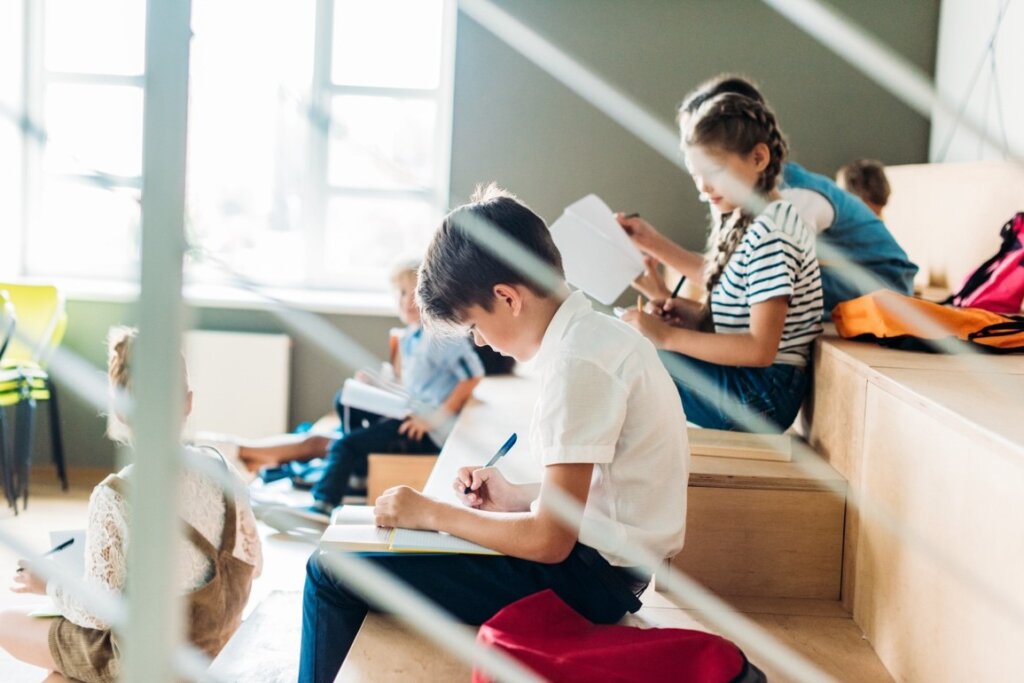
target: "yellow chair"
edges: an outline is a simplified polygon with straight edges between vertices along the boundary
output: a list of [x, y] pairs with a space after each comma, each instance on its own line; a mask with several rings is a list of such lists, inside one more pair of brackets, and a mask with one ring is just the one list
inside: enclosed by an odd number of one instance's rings
[[[7, 500], [14, 507], [14, 496], [12, 472], [13, 462], [9, 461], [8, 456], [6, 427], [4, 406], [0, 403], [0, 478], [2, 478], [4, 493]], [[6, 290], [0, 290], [0, 362], [2, 362], [5, 352], [13, 337], [16, 323], [15, 311]], [[5, 391], [0, 384], [0, 395]]]
[[14, 498], [9, 500], [17, 513], [17, 498], [23, 498], [23, 506], [27, 505], [29, 469], [33, 448], [36, 402], [43, 400], [48, 402], [50, 414], [50, 429], [54, 461], [63, 490], [68, 487], [56, 390], [46, 370], [46, 364], [63, 337], [67, 322], [63, 296], [55, 286], [0, 283], [0, 290], [5, 290], [13, 307], [16, 318], [15, 331], [0, 362], [0, 409], [10, 406], [15, 406], [13, 466], [9, 468]]

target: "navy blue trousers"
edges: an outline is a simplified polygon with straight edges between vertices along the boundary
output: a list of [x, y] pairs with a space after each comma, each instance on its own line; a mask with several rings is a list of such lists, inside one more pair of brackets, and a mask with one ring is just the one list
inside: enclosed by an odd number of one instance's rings
[[[546, 564], [505, 556], [457, 555], [371, 555], [365, 557], [380, 569], [398, 578], [444, 609], [460, 622], [479, 625], [512, 602], [546, 589], [551, 589], [571, 607], [594, 623], [615, 623], [623, 617], [635, 597], [607, 584], [608, 564], [587, 547], [578, 545], [566, 560], [557, 564]], [[319, 551], [309, 559], [304, 590], [302, 638], [299, 679], [301, 683], [328, 683], [333, 682], [367, 613], [375, 608], [328, 570]], [[590, 560], [584, 560], [580, 550], [590, 551]]]
[[433, 454], [440, 452], [437, 446], [427, 434], [419, 441], [397, 433], [402, 421], [393, 419], [383, 419], [368, 426], [355, 428], [345, 434], [331, 445], [322, 477], [312, 489], [313, 499], [332, 505], [339, 504], [348, 491], [348, 484], [351, 474], [365, 476], [367, 472], [368, 455], [372, 453]]

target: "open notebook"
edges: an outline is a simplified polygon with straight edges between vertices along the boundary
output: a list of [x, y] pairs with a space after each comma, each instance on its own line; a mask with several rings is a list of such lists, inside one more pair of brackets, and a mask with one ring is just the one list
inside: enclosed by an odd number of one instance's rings
[[346, 506], [337, 509], [332, 516], [332, 523], [325, 531], [320, 541], [320, 550], [331, 551], [396, 553], [437, 553], [460, 554], [500, 555], [501, 553], [443, 532], [403, 529], [389, 529], [375, 526], [372, 506]]
[[[50, 531], [49, 536], [51, 546], [55, 547], [73, 537], [74, 542], [68, 547], [47, 556], [46, 561], [51, 561], [63, 564], [73, 575], [81, 579], [84, 575], [84, 552], [85, 530], [70, 530], [68, 531]], [[47, 597], [44, 602], [30, 612], [29, 616], [44, 618], [63, 616], [61, 612], [53, 603], [51, 599]]]
[[384, 388], [369, 385], [354, 379], [346, 379], [342, 387], [340, 401], [344, 405], [387, 417], [397, 419], [403, 419], [411, 413], [409, 397]]

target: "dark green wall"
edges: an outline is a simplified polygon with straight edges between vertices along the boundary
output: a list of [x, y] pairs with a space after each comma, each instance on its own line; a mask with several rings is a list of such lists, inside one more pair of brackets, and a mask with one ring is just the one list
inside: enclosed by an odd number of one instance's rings
[[[827, 175], [853, 157], [876, 157], [890, 164], [927, 161], [929, 124], [759, 1], [743, 0], [503, 0], [498, 3], [672, 126], [675, 106], [685, 92], [705, 78], [722, 71], [743, 72], [760, 82], [790, 140], [795, 160]], [[467, 18], [459, 17], [452, 159], [452, 202], [465, 201], [477, 181], [496, 180], [516, 192], [550, 222], [566, 204], [592, 191], [602, 195], [613, 207], [640, 212], [686, 246], [697, 247], [703, 242], [704, 212], [686, 175]], [[939, 4], [933, 0], [849, 0], [833, 4], [929, 73], [933, 72]], [[290, 423], [313, 419], [329, 410], [332, 394], [352, 368], [341, 368], [305, 340], [297, 340], [293, 351]], [[103, 338], [109, 325], [131, 321], [125, 305], [75, 302], [69, 306], [70, 324], [65, 345], [100, 367], [104, 364]], [[64, 399], [64, 431], [72, 464], [109, 465], [114, 452], [102, 436], [103, 424], [96, 412], [69, 394]], [[282, 332], [283, 328], [270, 313], [250, 310], [202, 309], [197, 316], [197, 327], [234, 331]], [[398, 322], [390, 317], [327, 316], [328, 321], [383, 357], [387, 330]]]
[[[674, 129], [675, 107], [687, 91], [706, 78], [724, 71], [742, 72], [760, 83], [790, 139], [794, 159], [811, 169], [831, 175], [842, 164], [856, 157], [876, 157], [890, 164], [927, 161], [929, 124], [763, 3], [753, 0], [499, 0], [498, 4], [577, 59]], [[548, 221], [556, 219], [565, 205], [590, 192], [598, 192], [613, 208], [639, 212], [688, 247], [702, 245], [706, 214], [689, 179], [683, 172], [463, 15], [458, 24], [451, 194], [456, 202], [466, 200], [476, 182], [495, 180], [518, 194]], [[933, 70], [938, 18], [937, 0], [848, 0], [831, 3], [930, 74]]]

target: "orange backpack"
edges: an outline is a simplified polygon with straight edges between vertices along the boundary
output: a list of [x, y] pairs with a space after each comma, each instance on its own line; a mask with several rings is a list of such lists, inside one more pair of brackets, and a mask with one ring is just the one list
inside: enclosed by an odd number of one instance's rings
[[1024, 352], [1024, 316], [1014, 316], [995, 313], [978, 308], [954, 308], [907, 296], [888, 290], [880, 291], [841, 303], [833, 309], [832, 318], [840, 335], [847, 338], [874, 340], [885, 346], [902, 349], [947, 352], [957, 352], [954, 338], [969, 343], [972, 347], [995, 353]]

